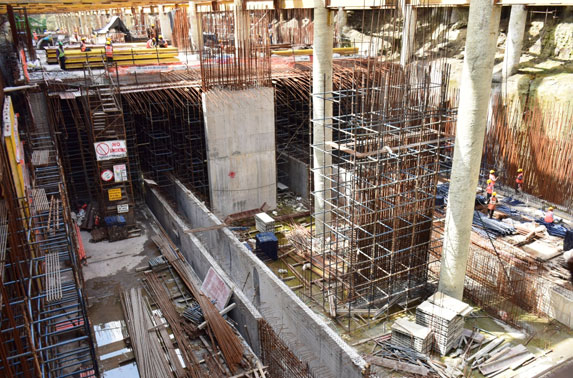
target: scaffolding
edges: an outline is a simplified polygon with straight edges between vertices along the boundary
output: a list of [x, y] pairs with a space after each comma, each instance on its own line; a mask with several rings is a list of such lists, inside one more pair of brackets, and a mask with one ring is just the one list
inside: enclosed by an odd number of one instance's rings
[[2, 196], [0, 200], [0, 248], [2, 259], [0, 287], [2, 295], [0, 346], [0, 376], [93, 377], [98, 375], [97, 360], [87, 313], [81, 268], [77, 252], [77, 231], [71, 219], [64, 185], [62, 181], [63, 174], [54, 141], [48, 133], [28, 133], [26, 141], [27, 149], [26, 160], [31, 162], [29, 186], [25, 197], [18, 198], [13, 188], [12, 174], [3, 147], [0, 158]]
[[[85, 108], [89, 113], [88, 132], [88, 139], [95, 152], [95, 168], [97, 175], [97, 191], [100, 210], [100, 215], [104, 218], [111, 216], [121, 215], [126, 217], [126, 223], [131, 226], [135, 223], [133, 191], [131, 177], [133, 173], [128, 170], [130, 166], [129, 155], [127, 149], [127, 138], [119, 86], [119, 78], [117, 72], [117, 63], [115, 63], [115, 77], [110, 72], [112, 67], [107, 65], [100, 75], [95, 75], [90, 66], [86, 64], [85, 83], [80, 86]], [[123, 152], [108, 156], [115, 143]]]
[[[439, 177], [448, 175], [447, 164], [443, 164], [451, 155], [454, 139], [444, 133], [454, 114], [448, 107], [447, 98], [449, 67], [444, 62], [417, 63], [402, 67], [397, 64], [371, 61], [373, 67], [364, 87], [322, 93], [318, 95], [321, 101], [333, 103], [335, 116], [311, 120], [315, 125], [323, 128], [324, 135], [332, 134], [332, 140], [312, 144], [313, 153], [325, 155], [323, 166], [313, 166], [314, 177], [324, 181], [324, 189], [312, 191], [313, 196], [324, 200], [324, 211], [313, 213], [315, 227], [309, 259], [313, 273], [319, 276], [319, 302], [331, 316], [348, 316], [345, 326], [349, 331], [353, 330], [353, 315], [361, 314], [367, 317], [384, 318], [391, 312], [405, 311], [424, 295], [428, 282], [428, 266], [434, 262], [432, 251], [441, 249], [442, 237], [438, 231], [444, 219], [443, 212], [436, 211], [436, 189]], [[309, 285], [309, 295], [314, 299], [313, 287]]]

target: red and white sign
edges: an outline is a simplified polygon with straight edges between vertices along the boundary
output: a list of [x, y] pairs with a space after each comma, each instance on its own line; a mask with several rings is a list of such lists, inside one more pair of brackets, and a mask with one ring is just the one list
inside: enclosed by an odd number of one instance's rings
[[124, 164], [113, 165], [114, 176], [115, 178], [115, 182], [123, 182], [127, 181], [127, 172], [126, 165]]
[[113, 179], [114, 175], [112, 171], [108, 169], [106, 169], [100, 175], [102, 180], [108, 182]]
[[94, 143], [97, 161], [101, 161], [110, 160], [114, 159], [127, 157], [127, 150], [125, 140], [116, 140], [112, 141], [99, 142]]
[[221, 312], [226, 306], [232, 294], [232, 291], [212, 268], [210, 268], [202, 284], [201, 289], [209, 298], [216, 301], [215, 306]]

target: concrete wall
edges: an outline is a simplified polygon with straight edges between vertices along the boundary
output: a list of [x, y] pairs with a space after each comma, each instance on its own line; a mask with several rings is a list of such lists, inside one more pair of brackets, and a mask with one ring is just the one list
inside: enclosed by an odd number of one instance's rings
[[[294, 354], [322, 377], [338, 377], [342, 378], [361, 377], [368, 372], [367, 364], [355, 350], [349, 346], [316, 314], [310, 309], [263, 263], [238, 240], [230, 230], [223, 228], [200, 233], [197, 236], [234, 283], [239, 286], [247, 297], [251, 299], [256, 307], [281, 339], [287, 344]], [[184, 215], [193, 228], [213, 226], [221, 223], [195, 196], [178, 181], [174, 180], [172, 196], [176, 201], [179, 213]]]
[[293, 157], [286, 155], [286, 161], [285, 168], [287, 172], [287, 176], [285, 184], [289, 186], [290, 190], [303, 198], [307, 199], [309, 195], [309, 169], [308, 164], [301, 161]]
[[259, 330], [259, 321], [262, 317], [258, 310], [251, 304], [251, 300], [247, 298], [241, 289], [233, 282], [205, 248], [199, 239], [192, 234], [184, 233], [190, 228], [183, 219], [181, 219], [169, 205], [163, 196], [153, 188], [147, 188], [146, 195], [146, 202], [159, 222], [172, 240], [178, 247], [201, 281], [205, 278], [209, 268], [212, 268], [233, 291], [230, 302], [238, 305], [228, 314], [237, 324], [238, 330], [256, 355], [261, 356]]
[[573, 329], [573, 293], [570, 291], [562, 287], [555, 287], [551, 289], [550, 300], [550, 309], [548, 315], [556, 320], [569, 327]]
[[261, 207], [266, 202], [272, 209], [276, 208], [276, 172], [274, 110], [274, 88], [252, 88], [243, 90], [213, 89], [202, 94], [207, 146], [210, 198], [213, 210], [220, 218], [230, 214]]

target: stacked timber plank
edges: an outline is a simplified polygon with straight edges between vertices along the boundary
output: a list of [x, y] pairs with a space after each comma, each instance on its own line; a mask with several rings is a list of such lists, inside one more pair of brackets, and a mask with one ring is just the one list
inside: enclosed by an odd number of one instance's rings
[[[58, 64], [57, 55], [57, 46], [49, 46], [45, 47], [47, 62], [49, 64]], [[113, 45], [114, 49], [123, 49], [142, 48], [146, 48], [146, 43], [114, 43]], [[66, 56], [68, 52], [77, 51], [81, 52], [80, 45], [78, 44], [76, 45], [68, 45], [64, 46], [66, 54]], [[92, 50], [102, 49], [100, 50], [105, 50], [105, 45], [102, 44], [98, 45], [88, 45], [86, 46]]]
[[441, 355], [447, 354], [449, 350], [458, 345], [460, 339], [464, 328], [464, 316], [466, 316], [473, 310], [470, 306], [456, 299], [441, 293], [436, 293], [418, 307], [416, 311], [416, 323], [429, 328], [433, 331], [434, 347]]
[[409, 321], [405, 318], [400, 318], [395, 321], [391, 328], [392, 330], [392, 335], [391, 340], [393, 345], [412, 349], [420, 353], [429, 354], [432, 346], [432, 332], [430, 328], [422, 326], [413, 322]]
[[[143, 47], [129, 48], [120, 48], [114, 47], [113, 57], [113, 61], [122, 66], [143, 65], [164, 64], [179, 63], [178, 54], [178, 49], [174, 47], [160, 48], [147, 48]], [[93, 68], [100, 68], [104, 66], [105, 56], [105, 49], [102, 47], [98, 47], [86, 52], [81, 52], [80, 49], [65, 49], [66, 61], [66, 69], [83, 69], [86, 62]], [[55, 57], [51, 51], [47, 49], [48, 63], [58, 63], [53, 61]]]

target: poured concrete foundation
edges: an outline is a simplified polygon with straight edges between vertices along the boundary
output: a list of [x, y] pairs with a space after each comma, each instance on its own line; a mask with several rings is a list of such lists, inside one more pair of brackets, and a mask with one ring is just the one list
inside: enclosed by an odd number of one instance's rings
[[273, 210], [276, 206], [276, 168], [274, 114], [274, 88], [252, 88], [241, 90], [213, 89], [203, 93], [203, 108], [205, 123], [211, 207], [218, 216], [224, 217], [231, 214], [261, 207], [265, 203]]

